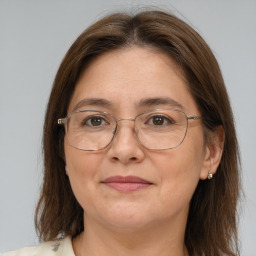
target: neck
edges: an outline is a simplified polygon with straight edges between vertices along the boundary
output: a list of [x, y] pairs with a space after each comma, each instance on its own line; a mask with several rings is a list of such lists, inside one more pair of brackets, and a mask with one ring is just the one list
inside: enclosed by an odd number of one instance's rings
[[171, 227], [165, 223], [158, 223], [157, 225], [149, 227], [137, 229], [132, 229], [106, 228], [96, 222], [86, 220], [86, 224], [85, 231], [77, 237], [73, 239], [73, 246], [76, 256], [94, 256], [98, 255], [107, 256], [119, 255], [126, 256], [139, 256], [143, 255], [152, 256], [188, 256], [188, 253], [184, 244], [185, 227], [181, 227], [178, 225], [174, 225]]

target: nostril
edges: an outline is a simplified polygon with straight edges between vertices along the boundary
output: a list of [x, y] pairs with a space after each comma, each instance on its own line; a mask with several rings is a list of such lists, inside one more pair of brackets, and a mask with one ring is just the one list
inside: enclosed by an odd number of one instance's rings
[[112, 161], [117, 162], [119, 161], [119, 158], [117, 157], [112, 157]]

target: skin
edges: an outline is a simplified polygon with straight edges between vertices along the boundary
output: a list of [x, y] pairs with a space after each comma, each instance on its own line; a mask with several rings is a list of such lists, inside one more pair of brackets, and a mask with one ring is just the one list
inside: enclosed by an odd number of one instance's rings
[[[173, 150], [157, 151], [147, 149], [140, 144], [135, 136], [133, 122], [127, 121], [120, 122], [118, 131], [113, 141], [106, 149], [96, 152], [80, 151], [70, 146], [66, 137], [64, 141], [66, 162], [66, 170], [75, 196], [84, 210], [85, 231], [73, 240], [73, 247], [76, 255], [149, 255], [188, 255], [184, 242], [184, 236], [190, 201], [199, 180], [207, 178], [209, 168], [214, 175], [221, 157], [220, 134], [216, 132], [215, 137], [215, 142], [208, 145], [204, 143], [202, 126], [200, 120], [192, 121], [190, 119], [186, 137], [182, 144]], [[143, 106], [138, 107], [138, 103], [142, 98], [161, 97], [169, 97], [180, 103], [186, 115], [201, 116], [197, 106], [187, 88], [186, 82], [176, 64], [167, 56], [153, 49], [146, 49], [133, 46], [118, 50], [105, 53], [94, 60], [82, 74], [77, 84], [68, 109], [68, 113], [73, 111], [78, 102], [86, 98], [101, 98], [110, 101], [113, 105], [108, 107], [99, 105], [82, 106], [78, 109], [89, 109], [105, 111], [112, 114], [118, 118], [133, 118], [147, 109], [165, 108], [170, 107], [163, 104], [149, 107]], [[116, 175], [126, 176], [131, 175], [148, 180], [153, 184], [144, 189], [127, 193], [120, 192], [101, 183], [104, 179]]]

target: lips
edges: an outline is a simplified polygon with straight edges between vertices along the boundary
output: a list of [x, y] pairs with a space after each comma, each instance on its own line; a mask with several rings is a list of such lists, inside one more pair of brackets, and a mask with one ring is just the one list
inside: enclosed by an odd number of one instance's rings
[[112, 176], [101, 182], [109, 187], [114, 189], [120, 192], [131, 192], [143, 189], [145, 189], [151, 186], [152, 184], [151, 182], [136, 176]]

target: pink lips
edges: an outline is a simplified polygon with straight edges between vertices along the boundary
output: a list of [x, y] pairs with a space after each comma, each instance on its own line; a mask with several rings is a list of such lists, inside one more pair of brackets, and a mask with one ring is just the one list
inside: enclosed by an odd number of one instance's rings
[[102, 183], [118, 191], [123, 192], [130, 192], [139, 190], [147, 188], [151, 185], [152, 185], [152, 183], [146, 180], [140, 178], [136, 176], [113, 176], [104, 180]]

